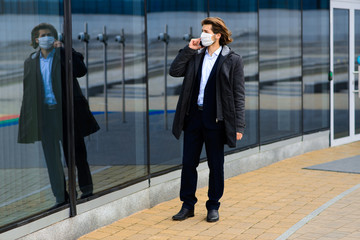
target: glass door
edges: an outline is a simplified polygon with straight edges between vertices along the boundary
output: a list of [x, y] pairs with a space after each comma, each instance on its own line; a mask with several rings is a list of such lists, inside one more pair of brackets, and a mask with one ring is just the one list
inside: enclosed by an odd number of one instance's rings
[[355, 141], [360, 139], [360, 97], [359, 88], [360, 44], [360, 2], [350, 1], [346, 2], [331, 1], [331, 50], [331, 71], [334, 75], [330, 85], [331, 89], [331, 145], [333, 146]]

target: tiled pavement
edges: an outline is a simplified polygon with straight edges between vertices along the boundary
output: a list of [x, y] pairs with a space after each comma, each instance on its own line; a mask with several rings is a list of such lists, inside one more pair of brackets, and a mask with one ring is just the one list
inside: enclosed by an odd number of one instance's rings
[[360, 174], [355, 174], [310, 170], [302, 169], [305, 167], [354, 156], [360, 155], [360, 141], [349, 144], [315, 151], [287, 159], [264, 168], [228, 179], [225, 183], [225, 191], [220, 210], [220, 220], [215, 223], [209, 223], [205, 221], [206, 214], [205, 203], [207, 196], [207, 187], [197, 190], [198, 203], [195, 210], [195, 217], [182, 221], [172, 221], [170, 217], [179, 210], [181, 204], [178, 198], [160, 204], [152, 208], [134, 214], [88, 234], [80, 238], [81, 240], [104, 239], [108, 240], [115, 239], [217, 239], [221, 240], [232, 239], [267, 239], [295, 239], [299, 240], [318, 239], [360, 239], [360, 184]]

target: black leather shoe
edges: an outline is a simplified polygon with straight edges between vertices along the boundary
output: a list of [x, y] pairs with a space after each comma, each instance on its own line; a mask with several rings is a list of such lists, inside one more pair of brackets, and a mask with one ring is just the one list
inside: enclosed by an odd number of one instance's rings
[[64, 201], [62, 202], [56, 202], [52, 207], [51, 206], [49, 210], [55, 209], [65, 205], [69, 202], [68, 201]]
[[184, 220], [190, 217], [194, 217], [194, 210], [190, 210], [182, 207], [180, 211], [175, 215], [171, 218], [174, 220], [179, 221]]
[[215, 222], [219, 220], [219, 214], [218, 210], [208, 210], [207, 217], [207, 222]]
[[92, 196], [94, 194], [91, 192], [89, 193], [83, 193], [80, 198], [83, 199], [87, 198]]

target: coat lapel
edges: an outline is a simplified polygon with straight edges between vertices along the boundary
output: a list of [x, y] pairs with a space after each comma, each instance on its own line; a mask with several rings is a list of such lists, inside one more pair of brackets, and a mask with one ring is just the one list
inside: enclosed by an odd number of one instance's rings
[[51, 69], [51, 73], [52, 81], [54, 81], [55, 80], [57, 76], [55, 75], [58, 74], [54, 71], [57, 69], [58, 65], [60, 62], [60, 53], [58, 49], [56, 49], [55, 53], [54, 53], [52, 65]]
[[194, 79], [196, 79], [199, 67], [200, 67], [201, 60], [203, 56], [205, 53], [205, 48], [201, 48], [203, 49], [198, 50], [198, 52], [195, 58], [195, 64]]
[[[37, 93], [40, 90], [42, 90], [42, 86], [43, 86], [42, 82], [42, 78], [40, 66], [40, 49], [39, 51], [33, 54], [32, 57], [32, 63], [33, 63], [36, 70], [36, 77], [35, 75], [36, 84], [37, 86], [41, 86], [41, 88], [38, 88]], [[40, 91], [40, 95], [37, 96], [41, 96], [41, 91]]]
[[228, 46], [224, 45], [222, 50], [219, 56], [219, 61], [216, 72], [216, 76], [218, 79], [219, 72], [221, 68], [224, 61], [230, 52], [230, 50]]

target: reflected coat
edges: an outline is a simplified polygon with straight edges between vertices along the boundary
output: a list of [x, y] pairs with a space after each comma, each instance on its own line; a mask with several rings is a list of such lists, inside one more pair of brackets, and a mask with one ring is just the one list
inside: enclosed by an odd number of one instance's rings
[[[225, 142], [231, 147], [236, 147], [236, 132], [244, 133], [245, 123], [245, 90], [244, 81], [243, 62], [241, 56], [232, 51], [228, 46], [224, 45], [219, 57], [219, 61], [216, 73], [216, 121], [224, 121], [226, 138]], [[171, 65], [169, 74], [174, 77], [184, 77], [180, 95], [177, 105], [174, 119], [172, 131], [175, 137], [179, 139], [185, 123], [185, 116], [189, 114], [190, 106], [190, 101], [196, 80], [196, 75], [200, 66], [202, 56], [205, 54], [205, 48], [197, 50], [192, 49], [186, 46], [179, 53]]]
[[[41, 134], [42, 106], [44, 103], [42, 78], [40, 68], [40, 50], [33, 53], [25, 60], [24, 65], [23, 92], [23, 97], [19, 120], [18, 143], [31, 143], [41, 140]], [[84, 76], [88, 71], [83, 61], [83, 55], [73, 50], [72, 54], [73, 62], [73, 80], [74, 102], [74, 121], [75, 135], [78, 137], [85, 137], [99, 130], [100, 128], [89, 108], [88, 102], [83, 95], [78, 82], [76, 78]], [[57, 113], [62, 121], [62, 126], [64, 137], [66, 136], [67, 122], [67, 108], [66, 93], [65, 52], [63, 48], [57, 48], [55, 52], [53, 62], [51, 74], [53, 91], [57, 102]]]

